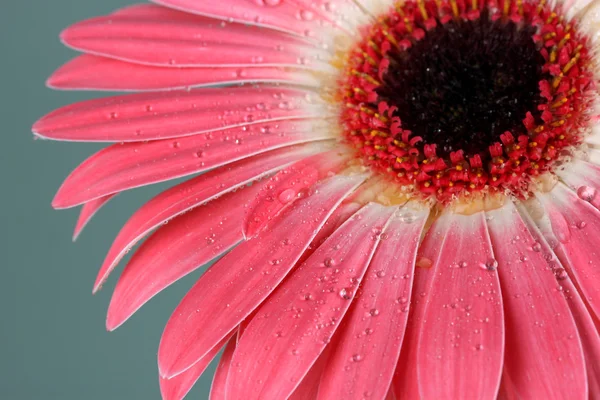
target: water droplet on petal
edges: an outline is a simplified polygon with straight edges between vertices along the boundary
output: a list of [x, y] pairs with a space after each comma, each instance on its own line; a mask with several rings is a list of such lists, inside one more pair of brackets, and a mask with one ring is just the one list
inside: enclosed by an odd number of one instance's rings
[[421, 258], [417, 259], [416, 266], [420, 268], [431, 268], [433, 264], [432, 260], [428, 258], [424, 257], [419, 257]]
[[369, 311], [369, 315], [375, 317], [373, 316], [377, 316], [381, 313], [380, 312], [379, 310], [374, 308]]
[[498, 267], [498, 263], [496, 259], [491, 258], [486, 261], [487, 262], [480, 264], [481, 268], [490, 271], [495, 271]]
[[595, 198], [597, 194], [597, 192], [594, 188], [587, 186], [582, 186], [577, 189], [577, 193], [578, 197], [585, 201], [590, 202], [592, 202]]
[[296, 192], [292, 189], [286, 189], [279, 194], [278, 198], [280, 202], [285, 204], [289, 203], [293, 200], [296, 195]]
[[324, 260], [324, 266], [329, 268], [335, 265], [335, 260], [329, 257]]
[[351, 293], [351, 289], [342, 288], [339, 292], [339, 296], [347, 300], [352, 298]]

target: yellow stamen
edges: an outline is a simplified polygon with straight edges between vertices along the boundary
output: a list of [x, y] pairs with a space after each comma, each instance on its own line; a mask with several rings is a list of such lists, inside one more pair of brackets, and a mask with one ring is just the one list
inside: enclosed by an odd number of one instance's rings
[[418, 3], [418, 7], [424, 20], [428, 20], [429, 18], [427, 12], [425, 8], [424, 0], [418, 0], [417, 5]]
[[505, 17], [508, 16], [510, 10], [511, 2], [510, 0], [504, 0], [503, 14]]
[[537, 8], [536, 9], [536, 13], [539, 15], [545, 7], [546, 3], [547, 0], [541, 0]]
[[456, 0], [450, 0], [450, 2], [453, 14], [455, 18], [458, 18], [459, 16], [459, 11], [458, 6]]
[[563, 97], [563, 98], [557, 101], [550, 106], [553, 108], [557, 108], [567, 103], [568, 99], [565, 97]]
[[581, 55], [582, 54], [578, 53], [567, 63], [563, 69], [563, 73], [565, 74], [578, 62]]

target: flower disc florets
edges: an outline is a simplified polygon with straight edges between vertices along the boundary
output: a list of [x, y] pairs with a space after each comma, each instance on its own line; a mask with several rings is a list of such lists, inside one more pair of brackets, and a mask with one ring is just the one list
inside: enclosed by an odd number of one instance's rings
[[361, 41], [348, 53], [339, 94], [342, 105], [341, 121], [348, 141], [355, 147], [366, 164], [425, 198], [434, 198], [445, 204], [455, 198], [477, 193], [500, 192], [526, 198], [533, 177], [552, 170], [559, 164], [560, 157], [571, 147], [580, 143], [589, 121], [588, 110], [594, 97], [591, 93], [593, 82], [587, 43], [574, 24], [543, 3], [518, 1], [431, 1], [401, 2], [365, 29]]

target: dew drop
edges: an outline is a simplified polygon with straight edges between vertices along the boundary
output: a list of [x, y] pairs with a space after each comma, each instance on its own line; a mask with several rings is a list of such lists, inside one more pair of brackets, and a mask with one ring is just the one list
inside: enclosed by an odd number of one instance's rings
[[300, 18], [303, 20], [307, 21], [311, 21], [314, 17], [314, 13], [308, 10], [303, 10], [301, 11], [300, 12]]
[[292, 189], [286, 189], [281, 192], [278, 197], [279, 201], [284, 204], [290, 203], [294, 198], [296, 196], [296, 192]]
[[345, 289], [347, 288], [342, 288], [338, 293], [340, 297], [347, 300], [351, 299], [351, 290]]
[[498, 263], [496, 259], [491, 258], [486, 261], [486, 262], [481, 264], [480, 267], [485, 270], [491, 271], [495, 271], [498, 267]]
[[579, 198], [583, 200], [588, 202], [592, 202], [595, 198], [597, 194], [597, 192], [595, 189], [588, 186], [582, 186], [577, 189], [577, 194]]
[[416, 265], [417, 267], [422, 268], [431, 268], [433, 264], [432, 260], [428, 258], [424, 257], [421, 257], [417, 260]]
[[380, 312], [379, 310], [374, 308], [369, 311], [369, 315], [375, 317], [373, 316], [377, 316], [381, 313]]
[[555, 277], [559, 280], [565, 280], [568, 276], [568, 275], [565, 269], [563, 268], [558, 268], [554, 271]]

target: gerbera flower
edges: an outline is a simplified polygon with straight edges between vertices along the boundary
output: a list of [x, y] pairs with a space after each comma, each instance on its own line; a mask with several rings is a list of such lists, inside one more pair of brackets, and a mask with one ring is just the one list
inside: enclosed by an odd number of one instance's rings
[[93, 214], [115, 194], [144, 185], [196, 175], [153, 198], [136, 212], [118, 234], [102, 266], [93, 290], [97, 291], [130, 248], [148, 236], [128, 262], [116, 286], [107, 317], [108, 330], [116, 329], [155, 294], [200, 266], [218, 258], [183, 299], [166, 325], [157, 355], [163, 398], [181, 399], [220, 350], [225, 348], [212, 384], [211, 399], [381, 399], [396, 396], [409, 399], [600, 398], [600, 256], [600, 163], [597, 96], [600, 7], [590, 0], [545, 1], [523, 0], [224, 0], [220, 1], [158, 0], [159, 5], [137, 5], [70, 26], [60, 37], [67, 45], [85, 53], [59, 69], [48, 81], [53, 88], [137, 91], [141, 93], [85, 101], [51, 112], [32, 128], [37, 136], [58, 140], [115, 142], [82, 163], [65, 181], [52, 203], [56, 209], [83, 206], [75, 237]]

